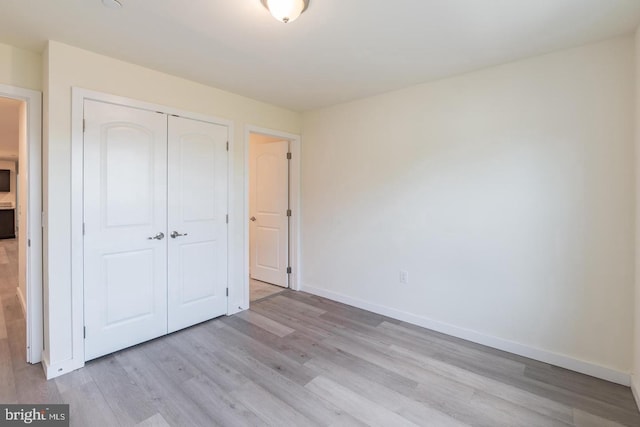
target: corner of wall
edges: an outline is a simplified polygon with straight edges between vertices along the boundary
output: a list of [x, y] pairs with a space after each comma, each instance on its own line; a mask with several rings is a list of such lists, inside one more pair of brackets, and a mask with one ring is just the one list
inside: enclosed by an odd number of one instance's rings
[[631, 389], [637, 405], [640, 410], [640, 378], [638, 378], [638, 376], [634, 374], [631, 378]]
[[42, 173], [41, 177], [42, 181], [42, 205], [41, 207], [43, 215], [42, 230], [42, 279], [43, 293], [42, 297], [43, 313], [43, 344], [44, 349], [42, 357], [42, 363], [46, 375], [50, 350], [49, 305], [48, 254], [48, 239], [47, 237], [48, 229], [44, 220], [47, 216], [48, 212], [48, 162], [49, 130], [49, 76], [50, 72], [49, 67], [49, 56], [50, 42], [48, 41], [42, 55], [42, 147]]
[[26, 317], [27, 310], [26, 303], [25, 295], [23, 293], [21, 288], [17, 286], [16, 291], [16, 293], [23, 311], [23, 315]]
[[635, 83], [636, 87], [635, 112], [635, 124], [636, 128], [635, 139], [635, 159], [636, 187], [635, 191], [636, 203], [636, 232], [635, 255], [635, 287], [634, 310], [634, 339], [632, 359], [632, 365], [631, 388], [638, 407], [640, 408], [640, 300], [640, 198], [639, 194], [640, 186], [640, 27], [638, 27], [635, 36]]

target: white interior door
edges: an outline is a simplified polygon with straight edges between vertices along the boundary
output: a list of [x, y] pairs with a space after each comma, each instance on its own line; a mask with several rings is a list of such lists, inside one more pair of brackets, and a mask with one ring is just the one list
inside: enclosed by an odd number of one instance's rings
[[169, 300], [169, 333], [227, 313], [227, 221], [227, 150], [228, 127], [179, 117], [169, 116], [169, 176], [168, 238], [169, 261], [168, 268], [169, 286], [168, 290]]
[[288, 286], [287, 274], [288, 260], [288, 218], [287, 214], [288, 206], [288, 141], [273, 142], [252, 144], [250, 152], [250, 209], [251, 215], [250, 222], [250, 266], [251, 278], [284, 287]]
[[84, 138], [84, 276], [85, 360], [89, 360], [167, 333], [167, 215], [167, 115], [122, 106], [86, 100], [84, 106], [85, 129]]

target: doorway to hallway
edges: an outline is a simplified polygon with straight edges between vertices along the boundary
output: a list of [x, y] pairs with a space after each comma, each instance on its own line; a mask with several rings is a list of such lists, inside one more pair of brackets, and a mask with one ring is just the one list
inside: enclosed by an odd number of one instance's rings
[[[21, 338], [12, 340], [13, 346], [17, 342], [24, 346], [22, 353], [25, 361], [34, 364], [42, 361], [43, 341], [42, 281], [42, 229], [41, 106], [41, 93], [6, 85], [0, 85], [0, 256], [2, 305], [5, 310], [4, 316], [7, 322], [19, 322], [22, 326], [11, 325], [13, 334], [19, 333]], [[14, 313], [13, 306], [19, 307], [20, 313]]]
[[288, 288], [295, 290], [299, 289], [298, 243], [299, 211], [300, 136], [278, 131], [248, 126], [246, 130], [245, 149], [245, 189], [246, 283], [246, 303], [272, 295]]
[[290, 214], [289, 201], [289, 141], [260, 134], [252, 134], [250, 139], [249, 156], [249, 200], [250, 222], [249, 226], [250, 236], [250, 278], [256, 280], [284, 288], [288, 287], [289, 253], [289, 218]]

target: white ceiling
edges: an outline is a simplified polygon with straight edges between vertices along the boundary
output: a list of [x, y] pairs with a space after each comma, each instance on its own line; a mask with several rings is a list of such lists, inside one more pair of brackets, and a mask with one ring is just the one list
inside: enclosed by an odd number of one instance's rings
[[285, 25], [272, 19], [259, 0], [122, 0], [124, 9], [103, 8], [100, 0], [0, 0], [0, 42], [41, 52], [47, 39], [52, 39], [197, 81], [246, 96], [296, 110], [305, 110], [326, 106], [529, 56], [588, 43], [633, 31], [640, 22], [640, 0], [311, 0], [308, 10], [295, 22]]

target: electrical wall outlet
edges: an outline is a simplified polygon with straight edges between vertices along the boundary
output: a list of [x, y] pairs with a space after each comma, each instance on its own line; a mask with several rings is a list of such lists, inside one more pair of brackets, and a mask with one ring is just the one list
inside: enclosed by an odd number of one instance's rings
[[407, 271], [403, 270], [401, 270], [400, 273], [400, 283], [403, 284], [408, 284], [409, 282], [409, 274]]

